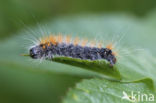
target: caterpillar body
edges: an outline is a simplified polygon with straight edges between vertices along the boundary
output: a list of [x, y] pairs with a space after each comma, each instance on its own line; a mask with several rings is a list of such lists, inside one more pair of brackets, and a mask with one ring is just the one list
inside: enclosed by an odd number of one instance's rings
[[108, 61], [112, 67], [116, 62], [118, 60], [116, 59], [115, 54], [116, 53], [112, 52], [112, 48], [111, 45], [109, 45], [105, 47], [101, 47], [101, 44], [100, 44], [97, 46], [87, 46], [87, 40], [80, 40], [79, 38], [71, 39], [71, 37], [69, 36], [64, 36], [60, 35], [54, 36], [55, 35], [51, 35], [46, 37], [40, 38], [40, 39], [38, 44], [31, 47], [29, 51], [29, 55], [34, 59], [39, 59], [43, 58], [47, 59], [51, 59], [56, 56], [62, 57], [61, 56], [67, 57], [76, 58], [84, 60], [103, 60], [101, 59]]

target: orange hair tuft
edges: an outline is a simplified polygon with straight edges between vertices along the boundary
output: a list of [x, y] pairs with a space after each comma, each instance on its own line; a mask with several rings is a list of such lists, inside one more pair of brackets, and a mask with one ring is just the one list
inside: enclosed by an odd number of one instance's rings
[[56, 40], [56, 36], [49, 35], [51, 36], [49, 36], [49, 40], [52, 44], [56, 45], [57, 44]]
[[113, 48], [113, 44], [111, 43], [107, 45], [106, 48], [110, 49], [111, 51]]
[[85, 40], [82, 40], [81, 46], [85, 46], [87, 44], [88, 40], [87, 39], [83, 39]]
[[66, 43], [68, 43], [69, 44], [71, 40], [71, 37], [70, 36], [66, 36]]
[[79, 38], [77, 36], [74, 40], [74, 44], [73, 42], [74, 45], [78, 45], [79, 41]]

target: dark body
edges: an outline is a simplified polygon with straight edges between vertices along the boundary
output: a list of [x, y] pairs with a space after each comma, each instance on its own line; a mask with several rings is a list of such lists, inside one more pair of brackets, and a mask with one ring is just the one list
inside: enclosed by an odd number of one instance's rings
[[[46, 59], [50, 59], [54, 57], [52, 56], [63, 56], [68, 57], [77, 58], [85, 60], [97, 60], [104, 59], [108, 61], [112, 65], [114, 65], [116, 63], [116, 59], [114, 55], [112, 54], [112, 50], [111, 50], [107, 48], [102, 48], [92, 47], [84, 46], [84, 47], [79, 45], [67, 44], [61, 43], [59, 44], [55, 44], [57, 45], [50, 44], [49, 46], [46, 44], [42, 44], [38, 46], [36, 46], [30, 49], [30, 56], [35, 59], [40, 59], [38, 58], [45, 57]], [[44, 45], [44, 49], [43, 47]]]

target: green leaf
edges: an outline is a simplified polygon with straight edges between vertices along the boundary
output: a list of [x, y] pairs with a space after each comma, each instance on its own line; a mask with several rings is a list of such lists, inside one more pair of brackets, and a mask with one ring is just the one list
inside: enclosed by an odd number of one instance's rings
[[[91, 79], [89, 80], [84, 80], [76, 85], [76, 87], [68, 92], [67, 95], [63, 101], [63, 103], [132, 103], [132, 101], [136, 103], [140, 102], [143, 103], [149, 103], [154, 100], [152, 99], [155, 95], [156, 96], [154, 92], [150, 89], [148, 85], [154, 85], [150, 83], [149, 82], [147, 86], [144, 82], [148, 82], [150, 80], [144, 79], [136, 82], [126, 83], [114, 82], [102, 79]], [[125, 95], [122, 93], [126, 93], [128, 96], [129, 100], [125, 99], [123, 99], [121, 98]], [[146, 102], [146, 97], [143, 97], [143, 100], [141, 96], [145, 94], [146, 96], [147, 94], [147, 100]], [[133, 94], [137, 96], [135, 96], [135, 100], [133, 99]], [[132, 91], [133, 93], [132, 95]], [[154, 103], [153, 101], [152, 103]]]
[[51, 60], [61, 63], [68, 64], [74, 66], [80, 67], [84, 69], [91, 70], [89, 71], [93, 71], [103, 74], [105, 76], [106, 76], [111, 79], [120, 80], [121, 80], [121, 77], [119, 72], [115, 66], [111, 67], [108, 62], [107, 64], [105, 61], [94, 61], [84, 60], [72, 58], [62, 57], [56, 57]]
[[142, 52], [141, 52], [134, 55], [131, 55], [124, 60], [124, 62], [120, 62], [120, 64], [116, 67], [118, 67], [121, 74], [123, 78], [123, 81], [135, 81], [139, 79], [147, 77], [151, 78], [154, 82], [154, 87], [156, 87], [156, 80], [155, 76], [156, 72], [155, 69], [156, 64], [155, 63], [155, 57], [150, 54], [150, 52], [144, 52], [146, 51]]
[[140, 83], [141, 82], [145, 84], [143, 85], [145, 85], [154, 92], [155, 90], [154, 84], [152, 79], [150, 78], [144, 78], [142, 79], [141, 79], [133, 81], [121, 81], [121, 83]]

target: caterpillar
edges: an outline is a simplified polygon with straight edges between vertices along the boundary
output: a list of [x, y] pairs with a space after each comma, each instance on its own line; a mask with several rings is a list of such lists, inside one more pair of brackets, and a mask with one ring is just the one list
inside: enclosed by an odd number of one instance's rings
[[92, 45], [88, 46], [88, 44], [87, 46], [88, 40], [85, 40], [81, 39], [81, 40], [77, 37], [73, 39], [69, 36], [55, 35], [48, 35], [50, 36], [43, 37], [39, 39], [39, 43], [35, 45], [30, 48], [29, 53], [30, 57], [34, 59], [42, 59], [40, 58], [50, 59], [54, 58], [56, 56], [60, 56], [75, 58], [85, 60], [92, 60], [90, 61], [97, 60], [105, 60], [109, 62], [112, 67], [115, 63], [116, 65], [117, 58], [116, 60], [115, 52], [112, 52], [112, 46], [111, 44], [106, 46], [107, 47], [102, 47], [102, 45], [100, 42], [98, 45], [94, 46], [92, 42]]

